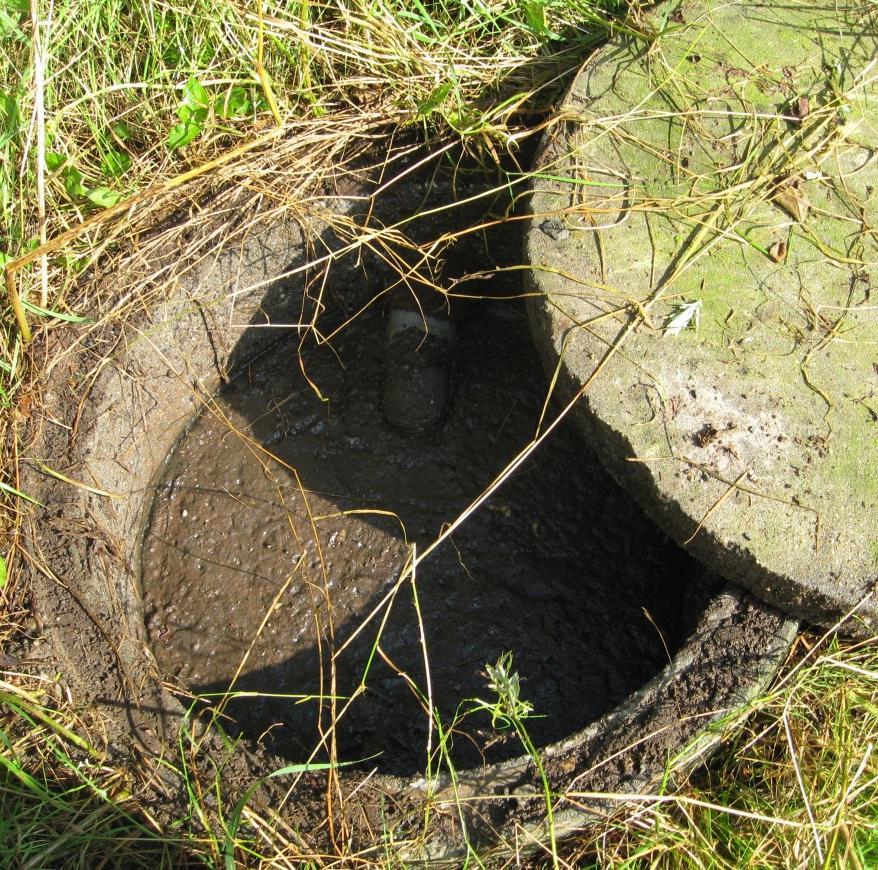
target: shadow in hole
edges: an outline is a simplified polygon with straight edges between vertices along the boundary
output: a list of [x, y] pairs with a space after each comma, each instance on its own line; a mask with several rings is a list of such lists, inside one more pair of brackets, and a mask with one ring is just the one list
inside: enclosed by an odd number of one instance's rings
[[[178, 447], [159, 486], [145, 549], [144, 581], [154, 651], [161, 665], [198, 693], [224, 693], [244, 656], [249, 656], [233, 688], [261, 696], [233, 699], [225, 709], [237, 725], [284, 757], [300, 761], [309, 756], [330, 719], [330, 704], [268, 696], [328, 694], [330, 649], [342, 647], [397, 581], [411, 543], [422, 552], [533, 436], [547, 389], [520, 302], [469, 302], [461, 315], [455, 391], [448, 419], [434, 438], [410, 439], [393, 432], [381, 416], [383, 320], [378, 306], [364, 313], [328, 346], [305, 351], [305, 371], [328, 401], [322, 403], [299, 370], [296, 343], [286, 342], [253, 361], [238, 360], [239, 372], [218, 396], [234, 427], [259, 446], [249, 446], [223, 422], [204, 415]], [[402, 584], [375, 648], [381, 615], [356, 636], [337, 659], [335, 694], [350, 695], [368, 668], [366, 689], [337, 724], [341, 759], [367, 759], [383, 771], [407, 776], [424, 770], [428, 719], [404, 674], [436, 705], [446, 729], [465, 698], [490, 698], [483, 667], [511, 649], [522, 692], [538, 714], [528, 729], [539, 746], [561, 738], [595, 719], [659, 671], [682, 640], [683, 602], [692, 563], [656, 531], [627, 497], [607, 478], [574, 430], [564, 426], [418, 568], [416, 609], [411, 583]], [[520, 264], [521, 239], [515, 223], [472, 236], [451, 248], [441, 279], [491, 267]], [[451, 757], [459, 767], [498, 761], [521, 753], [515, 740], [492, 729], [490, 716], [481, 713], [457, 724]], [[517, 271], [463, 287], [464, 292], [512, 296], [521, 291]], [[423, 192], [408, 190], [382, 205], [387, 223], [398, 212], [419, 206]], [[363, 265], [374, 282], [388, 281], [387, 270], [368, 260]], [[350, 304], [351, 272], [340, 268], [342, 293]], [[282, 319], [285, 312], [273, 311], [274, 287], [266, 296], [265, 311]], [[424, 630], [430, 678], [426, 678], [418, 611]], [[429, 193], [433, 203], [452, 193], [437, 187]], [[449, 227], [435, 223], [424, 230], [438, 235]]]

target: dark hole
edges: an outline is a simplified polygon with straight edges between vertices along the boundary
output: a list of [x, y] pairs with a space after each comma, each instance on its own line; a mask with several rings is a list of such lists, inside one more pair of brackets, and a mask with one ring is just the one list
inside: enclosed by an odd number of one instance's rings
[[[159, 665], [196, 693], [223, 693], [250, 650], [233, 690], [252, 694], [228, 702], [226, 728], [242, 731], [285, 759], [301, 762], [311, 757], [319, 736], [363, 681], [366, 687], [337, 722], [339, 758], [404, 776], [425, 771], [428, 727], [422, 697], [432, 694], [453, 764], [464, 767], [522, 755], [521, 745], [484, 712], [471, 714], [474, 698], [491, 701], [484, 668], [511, 650], [523, 697], [534, 706], [526, 727], [538, 746], [561, 739], [608, 711], [659, 671], [685, 638], [685, 600], [693, 563], [655, 529], [605, 474], [577, 432], [565, 423], [474, 513], [418, 567], [415, 581], [401, 584], [386, 622], [382, 610], [355, 636], [358, 627], [392, 590], [408, 555], [406, 540], [421, 552], [479, 494], [535, 433], [547, 389], [520, 301], [461, 302], [456, 373], [448, 418], [430, 437], [408, 438], [390, 428], [382, 415], [383, 319], [379, 306], [368, 309], [328, 345], [304, 351], [303, 369], [328, 401], [320, 400], [301, 372], [297, 343], [288, 341], [248, 364], [216, 395], [216, 409], [203, 411], [174, 450], [157, 487], [143, 550], [142, 574], [149, 635]], [[520, 262], [520, 238], [508, 224], [492, 237], [474, 236], [452, 250], [442, 277]], [[515, 270], [463, 286], [465, 293], [513, 296], [521, 290]], [[333, 704], [329, 674], [332, 648], [338, 650]], [[278, 696], [325, 696], [320, 702]], [[427, 681], [421, 625], [430, 667]]]

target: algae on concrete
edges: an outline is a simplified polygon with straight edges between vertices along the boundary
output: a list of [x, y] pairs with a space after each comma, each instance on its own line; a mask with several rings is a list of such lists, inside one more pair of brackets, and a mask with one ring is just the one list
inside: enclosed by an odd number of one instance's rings
[[[873, 554], [878, 534], [878, 109], [878, 9], [853, 2], [818, 8], [805, 4], [685, 2], [661, 6], [650, 18], [658, 34], [652, 43], [623, 37], [604, 48], [581, 71], [549, 135], [537, 169], [527, 247], [538, 299], [531, 309], [537, 337], [549, 366], [560, 365], [560, 382], [572, 394], [605, 362], [579, 409], [580, 417], [614, 474], [633, 488], [655, 519], [710, 566], [793, 613], [829, 625], [859, 604], [858, 619], [870, 621], [878, 611], [868, 596], [878, 574]], [[663, 328], [682, 303], [699, 302], [698, 326], [670, 336]]]

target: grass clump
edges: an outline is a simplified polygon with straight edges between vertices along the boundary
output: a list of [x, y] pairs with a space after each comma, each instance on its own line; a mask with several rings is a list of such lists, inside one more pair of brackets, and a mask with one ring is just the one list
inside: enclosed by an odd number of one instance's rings
[[57, 4], [7, 2], [2, 35], [0, 118], [4, 160], [0, 186], [4, 253], [15, 257], [40, 236], [42, 221], [50, 237], [91, 212], [206, 159], [274, 123], [292, 131], [303, 118], [351, 109], [360, 110], [362, 124], [379, 117], [383, 125], [418, 124], [503, 138], [515, 132], [515, 116], [539, 88], [574, 67], [585, 48], [603, 37], [624, 6], [608, 9], [581, 2], [552, 4], [503, 2], [492, 4], [378, 2], [274, 4], [132, 4], [87, 0]]
[[842, 645], [836, 637], [802, 636], [772, 694], [763, 699], [745, 728], [727, 742], [714, 761], [694, 772], [678, 793], [659, 800], [647, 798], [617, 826], [609, 828], [578, 854], [599, 866], [733, 868], [745, 866], [776, 867], [868, 868], [875, 865], [878, 843], [878, 764], [875, 759], [875, 738], [878, 733], [878, 649], [874, 638], [859, 644]]

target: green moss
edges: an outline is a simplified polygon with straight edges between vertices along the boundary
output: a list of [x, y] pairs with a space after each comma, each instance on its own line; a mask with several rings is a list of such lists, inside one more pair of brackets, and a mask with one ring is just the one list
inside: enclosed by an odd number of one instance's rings
[[[875, 538], [878, 515], [878, 425], [868, 403], [875, 387], [873, 363], [878, 342], [878, 310], [868, 294], [878, 281], [878, 238], [869, 230], [878, 219], [878, 169], [871, 155], [878, 91], [869, 71], [878, 38], [863, 32], [861, 8], [683, 2], [677, 24], [650, 47], [630, 41], [613, 46], [580, 76], [569, 103], [580, 113], [575, 154], [558, 152], [558, 163], [568, 175], [599, 170], [630, 181], [633, 206], [619, 220], [580, 237], [575, 258], [538, 240], [548, 262], [587, 281], [573, 288], [558, 277], [548, 286], [574, 321], [584, 321], [630, 297], [653, 326], [625, 335], [624, 363], [606, 367], [592, 389], [591, 409], [648, 463], [669, 462], [654, 472], [660, 501], [677, 503], [688, 516], [670, 531], [682, 542], [709, 511], [705, 535], [748, 549], [770, 587], [782, 575], [832, 597], [824, 582], [846, 584], [851, 606], [875, 571], [870, 559], [865, 565], [864, 542]], [[621, 334], [613, 323], [568, 362], [577, 379], [588, 381], [595, 362]], [[577, 199], [559, 183], [569, 221], [579, 210], [584, 227], [608, 210], [599, 191]], [[701, 301], [699, 328], [668, 336], [661, 329], [681, 301]], [[729, 427], [710, 449], [695, 436], [706, 426]], [[712, 507], [739, 474], [750, 489]], [[651, 388], [663, 397], [661, 414], [641, 396]], [[719, 547], [697, 554], [728, 564]], [[704, 467], [703, 481], [691, 468]]]

